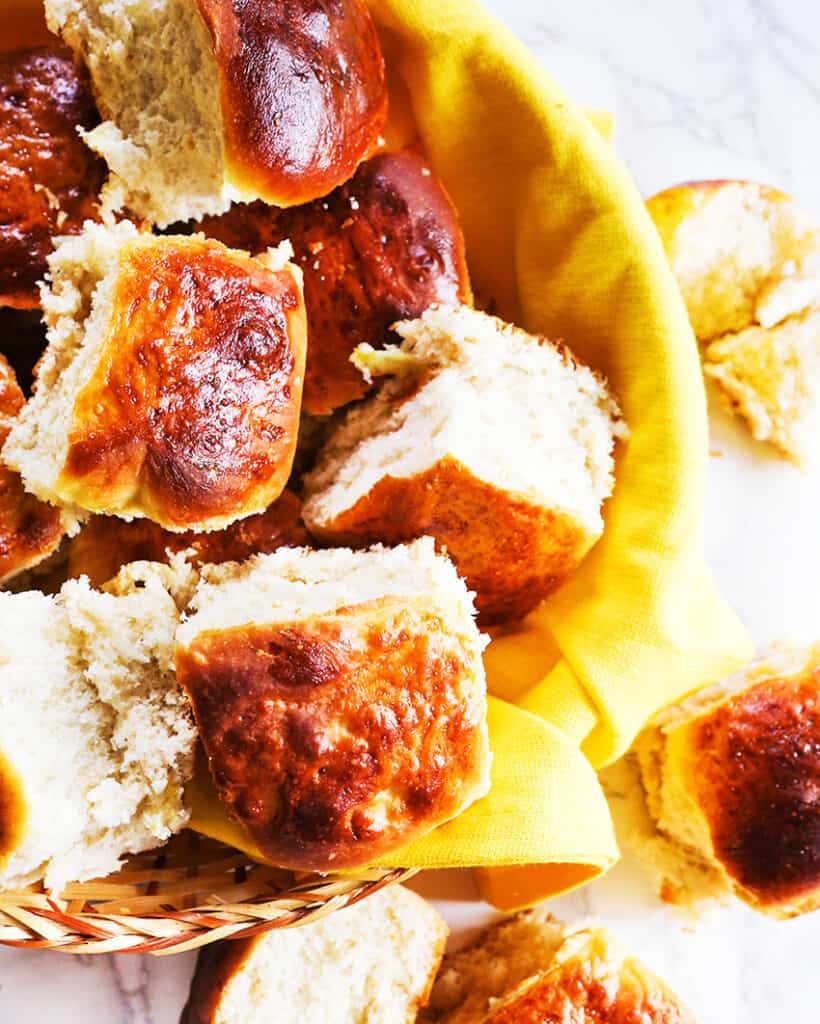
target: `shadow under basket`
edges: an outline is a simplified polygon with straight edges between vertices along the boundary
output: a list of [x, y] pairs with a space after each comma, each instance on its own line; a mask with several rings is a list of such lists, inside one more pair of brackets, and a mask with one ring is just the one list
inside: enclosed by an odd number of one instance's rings
[[0, 944], [24, 948], [52, 949], [77, 954], [112, 953], [147, 953], [163, 955], [191, 950], [217, 940], [249, 937], [270, 930], [307, 924], [356, 903], [388, 885], [410, 879], [417, 869], [372, 869], [344, 875], [299, 874], [255, 863], [245, 853], [192, 832], [183, 832], [164, 847], [131, 858], [120, 871], [103, 879], [68, 885], [61, 894], [45, 893], [40, 884], [0, 894]]

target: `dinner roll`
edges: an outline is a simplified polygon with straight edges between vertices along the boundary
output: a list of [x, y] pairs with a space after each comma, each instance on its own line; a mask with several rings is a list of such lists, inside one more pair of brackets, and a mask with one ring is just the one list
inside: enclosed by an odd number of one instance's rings
[[208, 533], [171, 533], [151, 521], [143, 519], [128, 522], [112, 516], [94, 516], [68, 545], [68, 573], [70, 577], [87, 576], [93, 586], [100, 586], [115, 576], [122, 566], [137, 561], [167, 562], [176, 554], [182, 553], [193, 566], [230, 561], [243, 561], [255, 554], [272, 552], [282, 546], [299, 547], [307, 543], [307, 534], [300, 520], [301, 504], [295, 494], [286, 490], [274, 504], [264, 512], [239, 521], [220, 531]]
[[450, 563], [437, 554], [428, 537], [408, 547], [367, 551], [286, 549], [254, 558], [243, 565], [205, 566], [188, 618], [178, 632], [177, 675], [190, 697], [218, 793], [267, 858], [284, 868], [326, 871], [357, 867], [392, 853], [413, 838], [456, 816], [489, 789], [489, 763], [484, 672], [481, 655], [486, 642], [475, 627], [469, 594]]
[[820, 906], [820, 646], [809, 651], [779, 652], [660, 714], [638, 739], [636, 749], [650, 813], [658, 834], [642, 843], [643, 853], [660, 881], [662, 894], [669, 902], [684, 903], [733, 893], [757, 910], [777, 918], [792, 917]]
[[187, 699], [174, 680], [174, 636], [179, 616], [176, 605], [159, 580], [144, 574], [141, 586], [119, 596], [94, 592], [85, 581], [69, 581], [56, 598], [33, 592], [0, 595], [0, 691], [4, 695], [0, 720], [0, 891], [43, 879], [47, 888], [59, 891], [65, 883], [101, 876], [115, 870], [124, 855], [157, 846], [185, 825], [188, 815], [183, 803], [183, 787], [192, 772], [195, 735]]
[[757, 440], [770, 442], [801, 466], [816, 460], [820, 416], [820, 226], [784, 194], [766, 186], [747, 182], [697, 182], [672, 188], [652, 198], [647, 205], [661, 235], [669, 260], [680, 284], [695, 333], [702, 342], [710, 342], [704, 353], [704, 368], [731, 408], [744, 417]]
[[820, 306], [800, 314], [789, 317], [774, 327], [753, 326], [715, 340], [704, 351], [704, 371], [718, 386], [728, 402], [747, 422], [755, 439], [774, 444], [797, 465], [808, 467], [819, 459], [820, 439]]
[[643, 963], [623, 952], [607, 931], [591, 928], [570, 928], [552, 919], [541, 907], [502, 921], [486, 930], [464, 950], [446, 956], [433, 987], [429, 1008], [418, 1018], [425, 1024], [540, 1024], [566, 1022], [577, 1024], [693, 1024], [694, 1019], [677, 997]]
[[431, 906], [415, 894], [395, 884], [343, 910], [297, 928], [267, 932], [250, 939], [213, 944], [201, 949], [188, 1001], [179, 1024], [339, 1024], [414, 1024], [419, 1007], [424, 1005], [442, 955], [447, 932], [446, 926]]
[[303, 272], [310, 336], [304, 394], [305, 408], [311, 413], [324, 415], [363, 396], [369, 388], [349, 358], [360, 342], [380, 347], [390, 339], [390, 327], [396, 320], [416, 318], [433, 303], [455, 304], [472, 301], [464, 244], [455, 209], [425, 160], [413, 151], [381, 154], [361, 165], [354, 178], [323, 200], [287, 210], [277, 210], [260, 203], [234, 206], [226, 215], [203, 222], [202, 231], [230, 245], [259, 253], [288, 238]]
[[88, 223], [82, 235], [64, 240], [49, 260], [51, 283], [42, 296], [50, 335], [33, 396], [14, 425], [2, 453], [7, 462], [21, 473], [28, 489], [47, 502], [62, 503], [76, 521], [87, 511], [149, 518], [170, 531], [215, 530], [267, 508], [281, 493], [289, 476], [296, 443], [307, 333], [299, 270], [279, 251], [255, 258], [200, 237], [153, 237], [124, 222], [112, 227]]
[[[64, 527], [60, 511], [27, 493], [18, 474], [0, 462], [0, 586], [15, 576], [43, 561], [57, 549], [64, 534]], [[0, 354], [0, 448], [24, 404], [24, 398], [11, 368], [4, 357]]]
[[78, 233], [85, 219], [98, 217], [98, 195], [106, 176], [105, 164], [84, 144], [77, 131], [93, 128], [99, 121], [86, 73], [74, 65], [70, 51], [56, 45], [0, 53], [0, 177], [2, 181], [2, 212], [0, 216], [0, 305], [35, 309], [40, 303], [38, 285], [46, 274], [46, 260], [55, 236]]
[[383, 59], [375, 29], [364, 0], [115, 0], [45, 0], [48, 22], [87, 63], [98, 104], [107, 120], [85, 136], [90, 146], [105, 157], [123, 190], [129, 209], [160, 226], [226, 210], [231, 200], [248, 201], [260, 199], [281, 207], [306, 202], [326, 194], [350, 177], [357, 166], [379, 143], [387, 106]]
[[360, 546], [379, 540], [391, 544], [429, 533], [449, 554], [475, 596], [483, 621], [492, 622], [524, 616], [579, 563], [602, 532], [601, 504], [613, 488], [613, 446], [616, 437], [624, 437], [624, 426], [605, 382], [563, 348], [467, 307], [440, 307], [426, 312], [420, 319], [395, 325], [404, 340], [400, 350], [359, 354], [359, 364], [396, 374], [371, 398], [352, 410], [321, 452], [315, 469], [305, 479], [304, 519], [310, 532], [327, 542]]

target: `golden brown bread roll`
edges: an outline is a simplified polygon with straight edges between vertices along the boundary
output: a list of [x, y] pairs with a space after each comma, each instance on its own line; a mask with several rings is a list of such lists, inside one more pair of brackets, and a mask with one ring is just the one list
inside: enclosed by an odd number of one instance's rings
[[97, 101], [107, 120], [89, 135], [89, 144], [103, 154], [124, 188], [128, 206], [140, 216], [159, 225], [225, 211], [231, 200], [262, 200], [281, 207], [304, 203], [326, 194], [347, 179], [378, 144], [386, 116], [387, 98], [383, 59], [374, 24], [362, 0], [46, 0], [48, 22], [88, 64]]
[[294, 248], [295, 260], [303, 269], [310, 336], [304, 395], [305, 410], [321, 416], [363, 396], [368, 388], [362, 375], [349, 361], [354, 349], [363, 342], [379, 348], [389, 340], [389, 328], [398, 320], [415, 318], [431, 305], [469, 303], [471, 295], [464, 244], [455, 209], [425, 160], [413, 151], [377, 155], [362, 165], [353, 179], [319, 202], [281, 211], [261, 204], [234, 206], [226, 215], [204, 221], [201, 230], [227, 244], [257, 253], [288, 238]]
[[216, 943], [202, 949], [180, 1024], [339, 1024], [414, 1024], [419, 1007], [425, 1003], [443, 952], [448, 929], [432, 907], [415, 894], [395, 884], [342, 911], [329, 914], [322, 920], [292, 929], [271, 931], [250, 939]]
[[23, 309], [39, 307], [38, 283], [44, 278], [54, 236], [78, 233], [84, 221], [98, 217], [98, 196], [106, 176], [105, 164], [82, 142], [77, 129], [92, 129], [99, 121], [86, 73], [74, 64], [70, 51], [57, 45], [0, 53], [0, 283], [0, 304]]
[[649, 810], [659, 834], [642, 842], [642, 852], [660, 878], [662, 895], [671, 902], [683, 903], [733, 893], [757, 910], [778, 918], [792, 917], [820, 906], [820, 647], [809, 651], [781, 652], [661, 713], [635, 743]]
[[217, 790], [230, 811], [271, 861], [288, 868], [327, 871], [361, 866], [391, 852], [456, 815], [487, 791], [489, 762], [482, 639], [474, 623], [470, 597], [450, 564], [427, 539], [406, 547], [365, 552], [283, 549], [239, 565], [204, 567], [189, 617], [178, 633], [177, 676], [189, 694]]
[[[18, 474], [0, 462], [0, 585], [27, 569], [41, 562], [57, 549], [65, 533], [60, 510], [39, 500], [26, 492]], [[4, 357], [0, 354], [0, 448], [24, 404], [24, 397], [18, 386], [13, 372]]]
[[434, 985], [429, 1007], [418, 1018], [425, 1024], [579, 1024], [694, 1024], [693, 1017], [676, 995], [640, 961], [624, 952], [607, 932], [599, 929], [566, 927], [539, 908], [502, 921], [484, 931], [465, 948], [445, 957]]
[[68, 577], [87, 576], [92, 586], [101, 586], [116, 575], [122, 566], [132, 562], [147, 561], [158, 563], [168, 562], [173, 555], [184, 552], [187, 562], [196, 567], [207, 563], [218, 564], [229, 561], [244, 561], [255, 554], [270, 553], [283, 546], [300, 547], [307, 543], [307, 534], [300, 520], [301, 504], [295, 494], [286, 490], [266, 511], [231, 524], [224, 530], [207, 533], [194, 532], [172, 533], [146, 519], [126, 521], [116, 517], [94, 516], [68, 545]]
[[820, 426], [820, 226], [787, 195], [762, 184], [733, 181], [708, 181], [683, 184], [657, 194], [647, 203], [680, 286], [696, 336], [708, 345], [703, 352], [704, 368], [731, 409], [745, 418], [756, 440], [770, 442], [795, 463], [806, 466], [816, 461]]
[[351, 410], [326, 443], [305, 482], [304, 519], [309, 531], [324, 542], [358, 547], [379, 541], [392, 544], [429, 534], [448, 553], [475, 596], [483, 624], [523, 617], [578, 565], [604, 529], [600, 506], [612, 490], [614, 441], [627, 433], [606, 383], [563, 348], [469, 308], [432, 307], [418, 320], [395, 325], [404, 340], [401, 349], [360, 353], [359, 363], [375, 373], [394, 372], [375, 394]]
[[28, 488], [45, 500], [61, 503], [78, 519], [83, 510], [150, 519], [172, 531], [217, 529], [267, 508], [281, 493], [289, 476], [296, 443], [306, 343], [305, 315], [299, 270], [277, 252], [255, 258], [200, 237], [156, 237], [140, 233], [126, 221], [110, 228], [88, 223], [82, 235], [64, 241], [50, 259], [51, 284], [43, 299], [50, 337], [33, 396], [12, 429], [3, 455], [22, 475]]

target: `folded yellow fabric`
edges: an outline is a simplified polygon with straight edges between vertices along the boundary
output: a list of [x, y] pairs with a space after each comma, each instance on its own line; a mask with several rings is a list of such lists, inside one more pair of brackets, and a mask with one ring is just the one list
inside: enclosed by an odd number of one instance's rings
[[[751, 654], [746, 635], [717, 592], [703, 560], [701, 518], [707, 447], [706, 407], [694, 339], [655, 231], [629, 176], [600, 134], [544, 72], [533, 55], [500, 24], [469, 0], [371, 0], [390, 70], [392, 112], [387, 141], [392, 147], [419, 139], [460, 211], [477, 295], [507, 319], [568, 342], [579, 355], [608, 374], [633, 435], [618, 457], [616, 493], [607, 506], [605, 537], [565, 586], [519, 628], [496, 638], [488, 651], [491, 744], [495, 755], [491, 794], [459, 818], [390, 858], [404, 867], [479, 866], [483, 892], [499, 907], [521, 906], [586, 881], [609, 867], [617, 857], [609, 815], [592, 769], [620, 755], [649, 714], [675, 698], [740, 666]], [[248, 837], [226, 818], [203, 774], [192, 789], [195, 828], [252, 851]]]

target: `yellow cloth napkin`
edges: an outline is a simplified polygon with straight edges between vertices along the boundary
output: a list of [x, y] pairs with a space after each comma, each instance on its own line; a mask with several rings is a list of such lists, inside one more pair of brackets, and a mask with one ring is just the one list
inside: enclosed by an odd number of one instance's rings
[[[476, 293], [507, 319], [568, 342], [579, 355], [607, 374], [631, 429], [631, 440], [619, 453], [615, 496], [607, 503], [605, 536], [570, 580], [519, 628], [496, 637], [487, 654], [493, 765], [491, 794], [456, 820], [389, 857], [391, 864], [417, 867], [477, 866], [484, 895], [501, 908], [520, 906], [588, 881], [618, 858], [608, 811], [593, 770], [620, 755], [650, 713], [687, 692], [739, 667], [751, 654], [746, 634], [718, 594], [703, 561], [701, 519], [707, 447], [706, 407], [695, 343], [657, 236], [629, 176], [600, 134], [544, 72], [533, 55], [507, 30], [470, 0], [371, 0], [390, 70], [392, 112], [387, 141], [392, 147], [419, 139], [460, 211]], [[205, 773], [191, 789], [194, 827], [252, 852], [248, 835], [226, 818]]]

